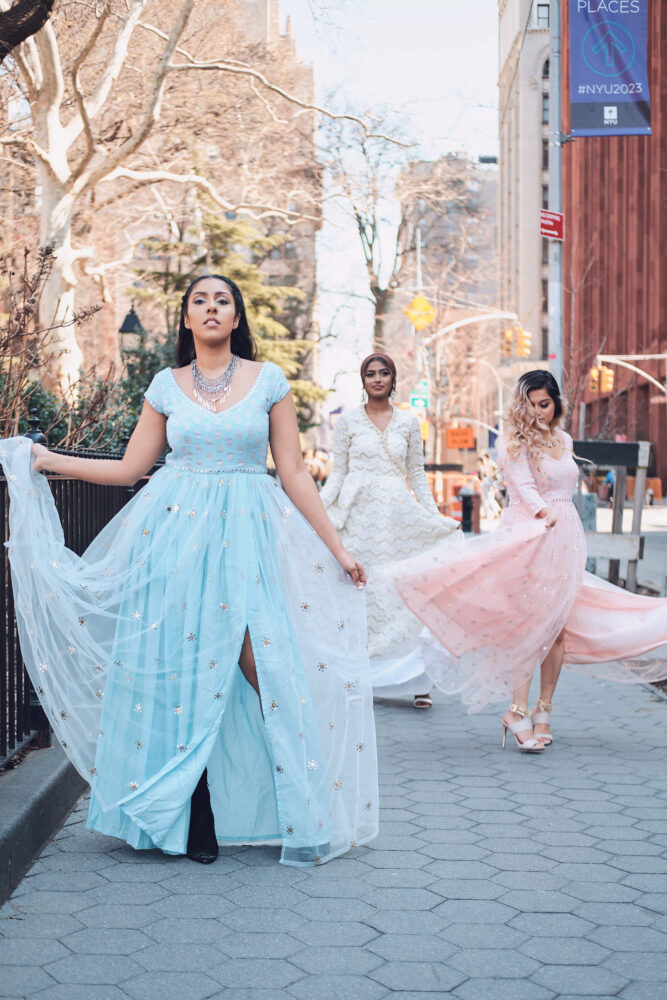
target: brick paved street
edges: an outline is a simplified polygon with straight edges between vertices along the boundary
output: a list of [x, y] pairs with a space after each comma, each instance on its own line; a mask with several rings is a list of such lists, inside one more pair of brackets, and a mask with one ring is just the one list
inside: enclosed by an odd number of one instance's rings
[[313, 871], [278, 866], [275, 849], [227, 849], [210, 869], [156, 852], [138, 855], [115, 840], [86, 831], [83, 801], [0, 913], [0, 996], [52, 1000], [382, 1000], [435, 1000], [446, 993], [461, 1000], [573, 1000], [584, 997], [662, 1000], [667, 996], [667, 702], [646, 689], [593, 681], [567, 673], [560, 685], [554, 719], [556, 745], [539, 757], [500, 749], [499, 710], [468, 718], [439, 694], [431, 712], [420, 714], [405, 704], [377, 704], [382, 803], [380, 839]]

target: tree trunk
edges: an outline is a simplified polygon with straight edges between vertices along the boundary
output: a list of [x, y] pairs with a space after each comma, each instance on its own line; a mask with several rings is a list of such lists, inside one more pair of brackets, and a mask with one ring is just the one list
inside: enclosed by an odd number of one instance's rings
[[384, 350], [386, 342], [385, 323], [389, 308], [390, 296], [391, 294], [389, 289], [382, 289], [376, 286], [372, 288], [372, 292], [375, 304], [374, 317], [374, 327], [373, 350], [380, 351]]
[[54, 253], [53, 266], [45, 286], [40, 305], [40, 321], [43, 328], [51, 328], [47, 342], [49, 346], [49, 360], [44, 381], [47, 388], [57, 388], [77, 380], [83, 360], [83, 356], [76, 339], [74, 325], [72, 321], [74, 314], [74, 289], [76, 282], [73, 270], [74, 254], [71, 243], [71, 231], [74, 200], [53, 177], [41, 171], [42, 197], [41, 216], [41, 245], [52, 244]]

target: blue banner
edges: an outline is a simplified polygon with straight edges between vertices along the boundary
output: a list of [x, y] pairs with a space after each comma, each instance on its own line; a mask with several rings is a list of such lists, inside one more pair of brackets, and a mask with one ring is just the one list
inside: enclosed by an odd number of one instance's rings
[[647, 20], [649, 0], [569, 0], [570, 43], [571, 136], [627, 135], [651, 135], [649, 90], [647, 70]]

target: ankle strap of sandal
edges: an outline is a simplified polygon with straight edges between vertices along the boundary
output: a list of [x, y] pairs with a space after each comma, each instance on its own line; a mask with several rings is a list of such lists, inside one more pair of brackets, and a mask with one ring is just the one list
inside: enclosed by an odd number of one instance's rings
[[529, 717], [531, 713], [527, 706], [520, 706], [516, 704], [511, 704], [509, 710], [509, 711], [515, 714], [519, 715], [523, 718]]
[[538, 697], [536, 705], [536, 710], [542, 712], [551, 712], [553, 708], [553, 703], [544, 701]]

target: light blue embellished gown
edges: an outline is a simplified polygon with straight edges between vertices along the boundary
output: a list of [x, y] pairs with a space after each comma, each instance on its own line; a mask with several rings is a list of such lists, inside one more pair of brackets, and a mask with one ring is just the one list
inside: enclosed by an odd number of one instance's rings
[[[30, 442], [20, 437], [1, 442], [1, 455], [11, 495], [9, 548], [23, 656], [55, 731], [76, 767], [92, 785], [88, 826], [139, 848], [158, 847], [168, 853], [186, 853], [191, 796], [206, 766], [219, 844], [267, 842], [282, 846], [281, 861], [299, 866], [324, 861], [377, 835], [377, 767], [363, 597], [266, 469], [269, 410], [290, 388], [278, 366], [266, 362], [246, 397], [219, 413], [208, 412], [184, 394], [170, 368], [157, 373], [145, 395], [152, 408], [167, 416], [168, 455], [165, 463], [79, 557], [67, 549], [46, 478], [30, 470]], [[256, 661], [262, 703], [239, 669], [238, 659], [247, 627]]]

